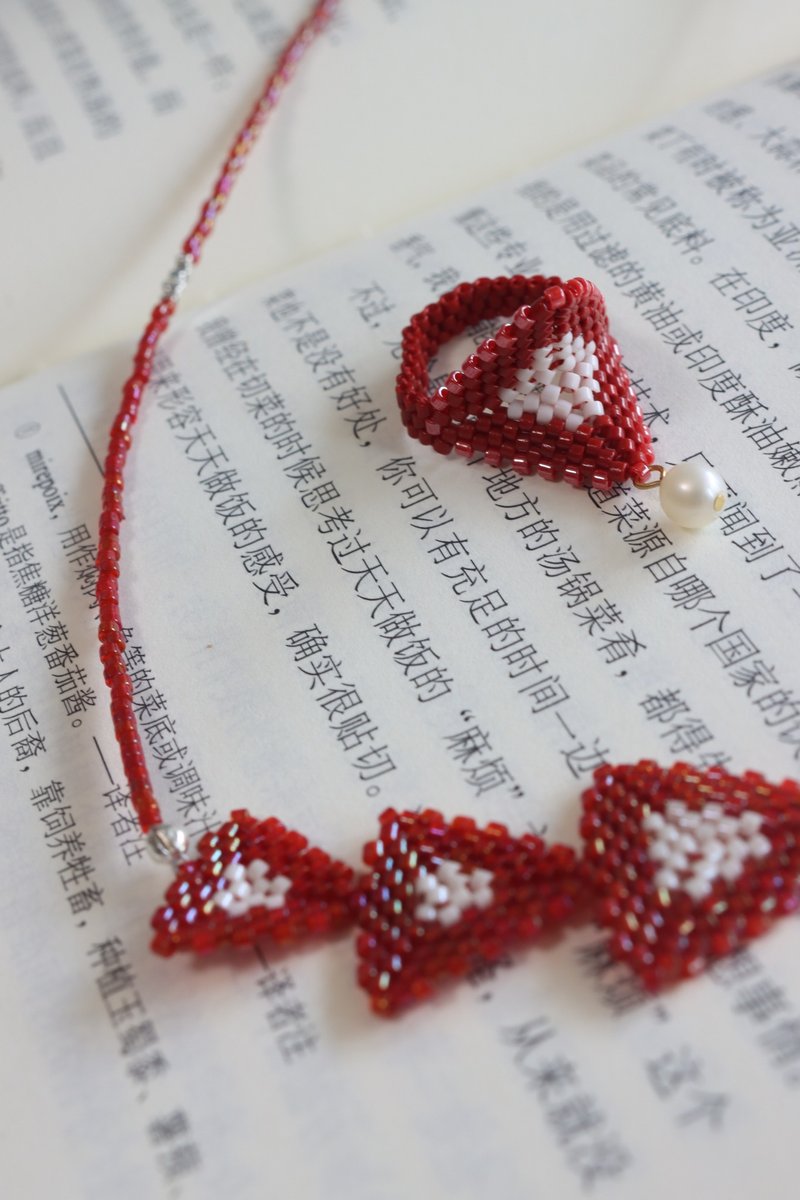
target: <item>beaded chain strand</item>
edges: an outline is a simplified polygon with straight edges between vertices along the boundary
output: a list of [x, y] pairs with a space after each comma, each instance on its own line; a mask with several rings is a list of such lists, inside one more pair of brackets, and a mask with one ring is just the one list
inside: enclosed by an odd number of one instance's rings
[[225, 204], [262, 128], [309, 46], [327, 25], [339, 0], [317, 0], [308, 18], [300, 24], [284, 48], [259, 97], [236, 136], [220, 172], [194, 226], [185, 242], [138, 344], [131, 373], [123, 387], [121, 403], [112, 425], [104, 467], [104, 483], [99, 524], [96, 595], [98, 600], [100, 656], [111, 695], [111, 714], [133, 806], [144, 835], [163, 822], [152, 787], [132, 702], [133, 686], [124, 661], [125, 641], [119, 605], [120, 543], [126, 459], [132, 444], [132, 432], [159, 343], [170, 324], [179, 297]]

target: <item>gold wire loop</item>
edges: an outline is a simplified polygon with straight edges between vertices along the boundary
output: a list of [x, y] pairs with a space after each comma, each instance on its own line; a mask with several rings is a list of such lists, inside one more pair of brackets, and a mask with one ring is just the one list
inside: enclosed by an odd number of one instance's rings
[[645, 482], [640, 482], [634, 481], [634, 486], [639, 489], [645, 490], [657, 488], [661, 485], [664, 476], [666, 472], [666, 468], [660, 464], [653, 464], [650, 468], [651, 476], [656, 473], [657, 479], [650, 478]]

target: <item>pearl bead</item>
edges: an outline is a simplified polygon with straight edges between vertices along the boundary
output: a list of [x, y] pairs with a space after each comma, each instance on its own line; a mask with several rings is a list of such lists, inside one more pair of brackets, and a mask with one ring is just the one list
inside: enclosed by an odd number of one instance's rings
[[718, 473], [701, 461], [691, 461], [678, 464], [665, 473], [660, 485], [659, 494], [662, 507], [667, 516], [677, 524], [685, 528], [698, 529], [710, 524], [721, 512], [727, 499], [723, 480]]

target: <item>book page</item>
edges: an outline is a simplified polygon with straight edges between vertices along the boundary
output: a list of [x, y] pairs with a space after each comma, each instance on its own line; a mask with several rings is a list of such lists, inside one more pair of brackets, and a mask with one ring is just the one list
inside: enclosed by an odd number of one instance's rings
[[[452, 0], [345, 0], [336, 19], [294, 81], [236, 190], [234, 199], [207, 252], [202, 281], [186, 298], [191, 306], [500, 178], [601, 135], [779, 63], [800, 37], [800, 13], [778, 1], [728, 0], [722, 24], [716, 0], [674, 0], [670, 5], [644, 6], [632, 0], [601, 7], [588, 0], [572, 0], [569, 31], [527, 0], [502, 0], [491, 7]], [[4, 227], [0, 265], [0, 383], [135, 333], [198, 212], [238, 121], [251, 106], [287, 34], [310, 7], [310, 0], [5, 0], [0, 10], [0, 213]], [[602, 88], [596, 86], [597, 63], [625, 63], [625, 70], [603, 70]]]
[[[277, 817], [354, 866], [385, 808], [427, 806], [578, 845], [579, 798], [598, 764], [650, 758], [756, 770], [777, 781], [800, 771], [800, 544], [800, 466], [797, 188], [800, 69], [786, 69], [277, 278], [186, 318], [168, 337], [136, 429], [123, 540], [122, 606], [137, 713], [164, 816], [196, 836], [238, 807]], [[148, 861], [131, 812], [96, 656], [93, 562], [105, 437], [131, 353], [127, 346], [57, 367], [5, 389], [0, 398], [0, 769], [5, 799], [2, 1013], [8, 1036], [5, 1172], [15, 1196], [260, 1198], [266, 1186], [295, 1198], [369, 1200], [598, 1195], [666, 1200], [681, 1192], [739, 1199], [787, 1186], [795, 1170], [794, 1136], [800, 1083], [800, 926], [793, 919], [697, 980], [652, 997], [607, 956], [603, 934], [588, 924], [502, 959], [395, 1021], [374, 1017], [356, 984], [352, 935], [290, 954], [272, 949], [162, 960], [149, 953], [149, 922], [171, 874]], [[431, 452], [404, 435], [393, 396], [401, 333], [411, 314], [462, 279], [540, 269], [597, 281], [663, 463], [701, 459], [722, 473], [731, 498], [717, 525], [698, 534], [676, 528], [638, 491], [586, 492]], [[437, 372], [465, 350], [447, 347]]]

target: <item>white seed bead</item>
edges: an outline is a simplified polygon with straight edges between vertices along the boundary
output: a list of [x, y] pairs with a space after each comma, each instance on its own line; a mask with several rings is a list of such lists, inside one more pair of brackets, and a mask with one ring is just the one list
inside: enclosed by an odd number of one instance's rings
[[668, 869], [661, 869], [654, 875], [654, 881], [658, 887], [668, 889], [679, 887], [679, 879], [676, 873]]
[[772, 847], [768, 838], [762, 834], [758, 834], [751, 838], [749, 845], [749, 852], [756, 857], [763, 857], [771, 851]]
[[685, 884], [684, 889], [689, 896], [695, 900], [700, 900], [706, 897], [711, 891], [711, 885], [706, 879], [692, 878]]
[[537, 424], [547, 424], [552, 420], [554, 413], [554, 406], [543, 402], [539, 406], [537, 413]]
[[663, 510], [669, 518], [682, 527], [693, 529], [703, 528], [717, 518], [727, 501], [724, 482], [718, 473], [701, 461], [691, 461], [678, 464], [664, 474], [659, 490], [659, 496]]

